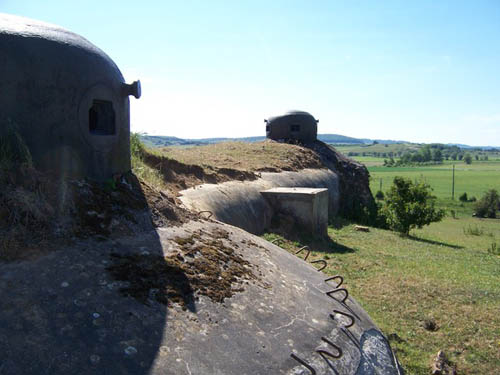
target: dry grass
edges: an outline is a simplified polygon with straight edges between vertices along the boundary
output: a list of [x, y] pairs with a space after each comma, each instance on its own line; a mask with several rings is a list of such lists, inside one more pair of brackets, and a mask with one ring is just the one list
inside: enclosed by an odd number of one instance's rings
[[290, 170], [294, 171], [306, 168], [322, 168], [323, 166], [317, 155], [312, 151], [306, 148], [296, 145], [286, 144], [270, 141], [251, 143], [237, 142], [226, 142], [201, 146], [188, 147], [172, 146], [154, 150], [156, 152], [186, 164], [189, 164], [222, 168], [230, 168], [255, 172], [264, 171], [268, 171], [275, 172], [285, 170]]

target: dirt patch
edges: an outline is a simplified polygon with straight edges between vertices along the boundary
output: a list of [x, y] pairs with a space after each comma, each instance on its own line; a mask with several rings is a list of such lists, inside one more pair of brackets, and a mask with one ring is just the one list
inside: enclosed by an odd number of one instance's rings
[[299, 145], [281, 143], [269, 141], [252, 143], [236, 142], [228, 142], [187, 148], [177, 147], [166, 147], [157, 150], [153, 153], [145, 151], [142, 159], [150, 166], [160, 170], [170, 188], [178, 191], [204, 183], [218, 183], [231, 180], [253, 180], [258, 178], [260, 172], [298, 171], [307, 168], [324, 168], [319, 157], [313, 151]]
[[175, 197], [169, 193], [159, 191], [140, 181], [131, 173], [116, 177], [115, 179], [100, 183], [84, 180], [73, 180], [65, 179], [46, 173], [41, 173], [31, 167], [22, 166], [2, 171], [0, 179], [0, 254], [1, 260], [11, 260], [34, 256], [45, 252], [56, 244], [67, 245], [77, 238], [83, 238], [96, 235], [112, 237], [149, 230], [154, 226], [179, 225], [193, 219], [198, 219], [196, 215], [180, 207]]
[[192, 164], [186, 164], [162, 155], [158, 155], [145, 151], [141, 156], [144, 163], [160, 172], [162, 176], [163, 182], [167, 189], [176, 193], [187, 188], [206, 183], [219, 183], [232, 180], [237, 180], [241, 181], [248, 180], [254, 180], [258, 178], [258, 175], [250, 171], [241, 170], [230, 168], [221, 168], [210, 166], [203, 166]]
[[210, 234], [198, 231], [189, 237], [179, 237], [172, 239], [180, 247], [177, 253], [163, 257], [158, 255], [142, 254], [124, 255], [112, 254], [113, 264], [107, 268], [114, 279], [128, 282], [129, 286], [123, 288], [119, 291], [125, 295], [133, 297], [146, 304], [151, 297], [158, 302], [166, 305], [179, 304], [183, 309], [194, 308], [194, 302], [200, 294], [209, 297], [212, 301], [221, 303], [235, 293], [243, 290], [243, 284], [257, 279], [253, 266], [234, 251], [228, 232], [223, 230], [216, 230]]
[[449, 360], [444, 352], [440, 350], [435, 357], [431, 366], [431, 375], [456, 375], [457, 371], [455, 365], [451, 362]]

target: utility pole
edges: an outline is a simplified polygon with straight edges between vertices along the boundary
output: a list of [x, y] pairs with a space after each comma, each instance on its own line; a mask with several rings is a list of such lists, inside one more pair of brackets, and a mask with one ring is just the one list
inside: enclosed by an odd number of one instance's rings
[[455, 179], [455, 164], [453, 164], [452, 181], [452, 200], [454, 200], [454, 195]]

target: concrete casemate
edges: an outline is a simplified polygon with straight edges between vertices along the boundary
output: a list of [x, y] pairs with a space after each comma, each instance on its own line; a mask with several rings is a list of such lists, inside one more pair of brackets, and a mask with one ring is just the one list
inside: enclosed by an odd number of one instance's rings
[[260, 192], [269, 201], [275, 212], [292, 216], [300, 227], [318, 237], [323, 237], [327, 235], [328, 219], [328, 189], [324, 188], [286, 187], [277, 187]]
[[[35, 260], [26, 262], [0, 263], [0, 294], [9, 298], [0, 299], [0, 366], [2, 374], [51, 375], [73, 374], [196, 375], [204, 374], [233, 375], [337, 375], [398, 375], [402, 373], [389, 343], [366, 312], [348, 292], [349, 279], [329, 278], [306, 261], [262, 239], [237, 228], [216, 222], [192, 221], [179, 227], [171, 226], [111, 241], [84, 240]], [[155, 269], [147, 266], [166, 257], [179, 256], [194, 266], [199, 255], [189, 256], [193, 249], [216, 240], [221, 248], [232, 249], [230, 262], [219, 258], [222, 273], [238, 265], [237, 258], [255, 275], [250, 280], [236, 278], [230, 286], [235, 290], [233, 296], [218, 302], [188, 283], [183, 297], [187, 303], [186, 308], [171, 300], [167, 307], [157, 300], [154, 294], [166, 291], [168, 286], [147, 276]], [[142, 271], [139, 278], [132, 277], [127, 281], [116, 280], [108, 269], [124, 257], [138, 260], [125, 276], [132, 275], [137, 266]], [[144, 291], [145, 302], [123, 291], [129, 286]], [[179, 280], [187, 280], [184, 272], [172, 267]], [[209, 285], [209, 290], [216, 290], [221, 286]]]
[[129, 94], [139, 98], [141, 94], [140, 83], [126, 84], [120, 71], [114, 62], [101, 50], [81, 36], [57, 26], [26, 18], [0, 13], [0, 126], [13, 125], [24, 139], [31, 153], [35, 167], [44, 171], [53, 171], [60, 175], [75, 177], [89, 177], [100, 181], [130, 170], [130, 145]]
[[306, 169], [298, 172], [286, 171], [280, 173], [262, 172], [260, 178], [254, 181], [230, 181], [219, 184], [205, 184], [181, 191], [180, 199], [187, 208], [194, 211], [210, 211], [215, 219], [238, 227], [255, 234], [260, 234], [270, 227], [272, 218], [275, 210], [261, 192], [276, 187], [295, 187], [328, 188], [328, 197], [326, 206], [330, 217], [336, 216], [339, 204], [339, 177], [331, 169]]

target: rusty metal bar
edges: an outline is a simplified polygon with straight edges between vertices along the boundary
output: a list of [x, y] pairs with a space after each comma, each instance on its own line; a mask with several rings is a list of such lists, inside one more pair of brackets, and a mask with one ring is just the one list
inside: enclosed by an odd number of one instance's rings
[[296, 252], [294, 253], [297, 255], [303, 251], [305, 250], [307, 253], [304, 259], [304, 261], [308, 261], [307, 260], [311, 252], [308, 246], [307, 245], [302, 247]]
[[335, 320], [335, 316], [333, 315], [336, 313], [337, 313], [344, 316], [348, 317], [351, 321], [348, 325], [345, 326], [345, 328], [349, 328], [353, 326], [355, 323], [355, 318], [351, 315], [347, 313], [334, 309], [333, 312], [334, 314], [330, 314], [330, 318], [331, 316], [332, 320]]
[[323, 354], [332, 357], [330, 358], [338, 359], [342, 357], [343, 353], [340, 347], [339, 347], [331, 342], [331, 341], [324, 337], [321, 337], [322, 342], [323, 341], [334, 348], [338, 353], [339, 354], [335, 355], [328, 351], [324, 349], [317, 349], [316, 352], [322, 356], [324, 359]]
[[327, 263], [325, 260], [321, 259], [322, 260], [317, 260], [309, 262], [312, 264], [315, 263], [322, 263], [323, 265], [323, 267], [317, 270], [319, 272], [326, 268], [328, 264]]
[[201, 215], [203, 213], [207, 213], [211, 214], [206, 218], [209, 219], [213, 216], [213, 212], [209, 211], [210, 210], [206, 210], [202, 211], [199, 211], [198, 214]]
[[343, 327], [341, 327], [341, 331], [358, 347], [359, 350], [361, 346], [359, 342], [349, 330]]
[[352, 309], [347, 304], [347, 303], [343, 302], [345, 303], [342, 303], [343, 306], [359, 320], [362, 320], [360, 316]]
[[316, 370], [306, 362], [293, 353], [291, 353], [290, 356], [298, 362], [305, 367], [310, 371], [312, 375], [316, 375]]
[[336, 275], [331, 277], [330, 277], [324, 280], [325, 282], [326, 283], [331, 280], [340, 279], [340, 280], [335, 287], [336, 288], [338, 288], [343, 284], [344, 280], [342, 276], [340, 275]]
[[[344, 305], [349, 295], [347, 289], [343, 288], [339, 288], [331, 291], [326, 292], [327, 295], [332, 298], [339, 302], [343, 303]], [[333, 297], [332, 294], [337, 293], [339, 292], [344, 292], [345, 294], [344, 298], [341, 300], [340, 301]]]

